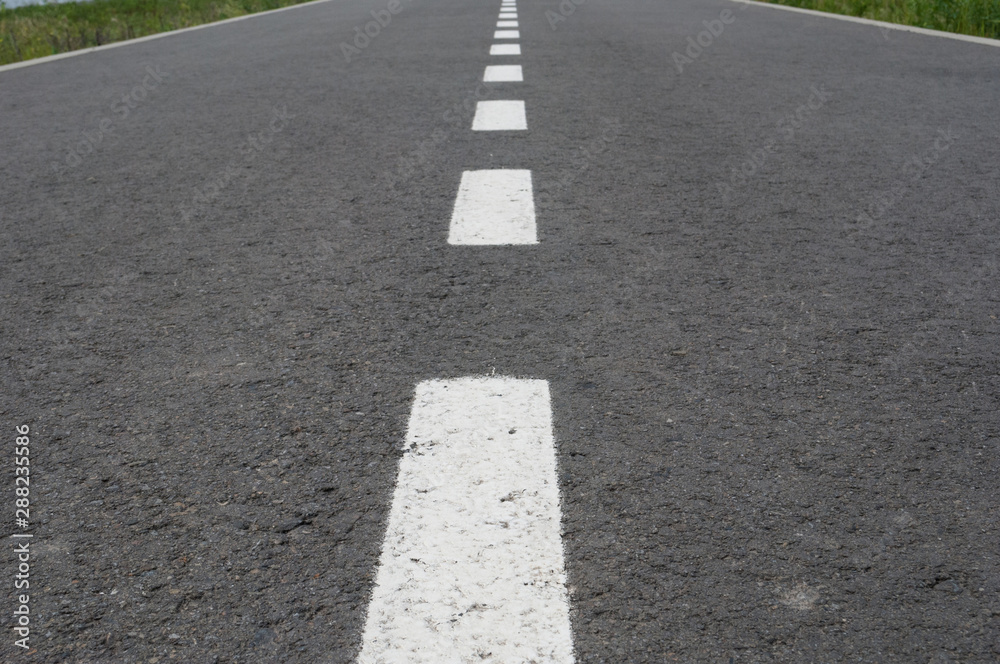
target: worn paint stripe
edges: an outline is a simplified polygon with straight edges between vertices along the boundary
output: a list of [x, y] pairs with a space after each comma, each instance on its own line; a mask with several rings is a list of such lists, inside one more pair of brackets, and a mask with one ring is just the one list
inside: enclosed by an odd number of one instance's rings
[[360, 664], [464, 664], [532, 662], [570, 664], [574, 661], [565, 568], [560, 532], [561, 519], [548, 381], [492, 377], [423, 381], [417, 386], [382, 551], [363, 636]]

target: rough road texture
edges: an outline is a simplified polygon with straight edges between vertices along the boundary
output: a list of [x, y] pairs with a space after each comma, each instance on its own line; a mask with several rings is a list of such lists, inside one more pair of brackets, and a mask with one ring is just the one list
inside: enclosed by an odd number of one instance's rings
[[[0, 427], [8, 450], [18, 423], [32, 426], [32, 656], [21, 656], [5, 627], [0, 660], [41, 662], [350, 662], [357, 652], [415, 384], [423, 379], [492, 373], [551, 381], [575, 644], [579, 662], [994, 662], [1000, 660], [1000, 415], [1000, 266], [999, 49], [723, 2], [588, 0], [550, 29], [555, 0], [519, 3], [525, 82], [479, 89], [499, 3], [413, 0], [348, 64], [339, 48], [386, 3], [351, 1], [308, 6], [252, 20], [0, 74], [0, 247]], [[540, 244], [532, 247], [449, 247], [447, 225], [462, 169], [530, 168], [535, 182]], [[511, 97], [526, 100], [529, 129], [519, 135], [469, 131], [475, 99]], [[676, 57], [726, 9], [734, 19], [678, 72]], [[149, 65], [163, 77], [123, 118], [114, 103], [143, 83]], [[97, 134], [104, 117], [113, 127], [76, 161], [66, 150]], [[14, 609], [13, 589], [5, 582], [3, 616]]]

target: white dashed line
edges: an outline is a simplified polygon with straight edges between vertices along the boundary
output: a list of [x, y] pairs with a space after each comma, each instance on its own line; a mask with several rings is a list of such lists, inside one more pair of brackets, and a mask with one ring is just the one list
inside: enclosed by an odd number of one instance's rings
[[513, 21], [509, 20], [498, 20], [496, 27], [499, 28], [518, 28], [518, 21], [514, 20]]
[[522, 82], [523, 78], [522, 65], [490, 65], [485, 68], [483, 82]]
[[517, 19], [517, 12], [507, 12], [501, 11], [498, 17], [500, 19]]
[[527, 125], [524, 101], [518, 100], [492, 100], [477, 102], [476, 111], [473, 119], [472, 130], [480, 131], [527, 130]]
[[535, 662], [570, 664], [574, 661], [560, 526], [561, 519], [549, 391], [547, 381], [491, 377], [423, 381], [417, 387], [375, 585], [365, 627], [359, 664], [451, 664]]
[[519, 30], [497, 30], [494, 34], [494, 39], [519, 39]]
[[531, 170], [495, 169], [463, 172], [450, 224], [448, 243], [454, 245], [507, 245], [538, 244], [537, 236]]
[[520, 44], [491, 44], [490, 54], [495, 56], [504, 55], [521, 55]]

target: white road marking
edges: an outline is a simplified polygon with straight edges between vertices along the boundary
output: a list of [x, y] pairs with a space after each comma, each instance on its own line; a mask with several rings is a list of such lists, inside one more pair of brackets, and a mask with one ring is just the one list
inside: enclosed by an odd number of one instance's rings
[[517, 19], [517, 11], [505, 11], [503, 10], [499, 13], [498, 18], [503, 19]]
[[520, 44], [492, 44], [490, 51], [490, 55], [498, 56], [501, 55], [521, 55]]
[[572, 664], [574, 660], [561, 533], [561, 520], [548, 381], [490, 377], [424, 381], [417, 386], [384, 543], [365, 626], [359, 664], [442, 664], [521, 663]]
[[477, 102], [476, 112], [473, 119], [472, 130], [477, 131], [527, 130], [527, 125], [524, 101], [518, 100], [492, 100]]
[[496, 27], [499, 28], [518, 28], [518, 21], [514, 20], [498, 20]]
[[874, 26], [881, 28], [912, 32], [923, 35], [954, 39], [989, 46], [1000, 47], [1000, 40], [928, 29], [912, 26], [879, 21], [852, 16], [817, 11], [788, 6], [745, 0], [732, 0], [747, 6], [785, 10], [808, 14], [814, 16], [857, 23]]
[[463, 172], [450, 224], [448, 243], [454, 245], [493, 245], [538, 244], [531, 174], [531, 170], [496, 169]]
[[522, 82], [523, 78], [522, 65], [490, 65], [485, 68], [483, 82]]
[[519, 30], [497, 30], [494, 34], [494, 39], [519, 39]]

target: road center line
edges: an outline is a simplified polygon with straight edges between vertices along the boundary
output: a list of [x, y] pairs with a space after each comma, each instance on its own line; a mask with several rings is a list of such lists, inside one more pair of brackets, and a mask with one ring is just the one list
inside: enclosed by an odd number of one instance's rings
[[359, 664], [407, 664], [544, 662], [570, 664], [574, 661], [560, 528], [561, 520], [548, 381], [490, 377], [450, 379], [418, 383], [364, 634]]
[[483, 82], [523, 82], [523, 73], [521, 65], [490, 65], [485, 68]]
[[490, 51], [490, 55], [496, 56], [505, 55], [521, 55], [520, 44], [492, 44]]
[[477, 131], [490, 131], [523, 130], [527, 129], [526, 115], [524, 101], [520, 100], [491, 100], [477, 102], [476, 111], [473, 119], [472, 130]]
[[454, 245], [493, 245], [538, 244], [531, 174], [531, 170], [494, 169], [463, 172], [450, 224], [448, 243]]

